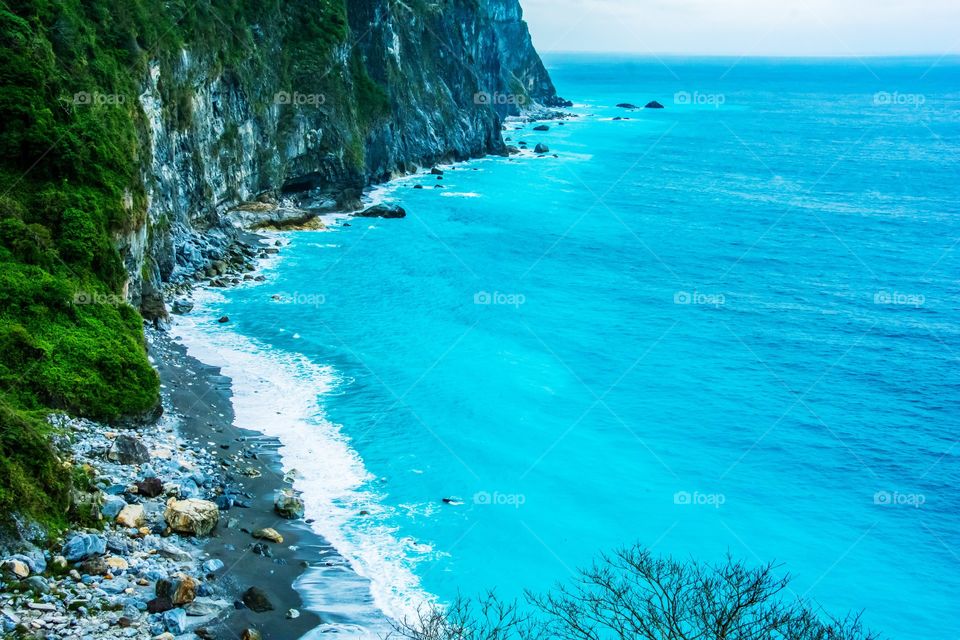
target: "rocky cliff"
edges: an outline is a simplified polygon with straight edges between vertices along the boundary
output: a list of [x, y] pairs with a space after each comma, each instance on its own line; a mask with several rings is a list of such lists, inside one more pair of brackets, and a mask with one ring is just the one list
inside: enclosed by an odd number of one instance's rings
[[55, 526], [85, 517], [70, 500], [71, 489], [92, 482], [83, 469], [71, 467], [69, 449], [54, 449], [48, 414], [57, 411], [108, 422], [157, 410], [159, 381], [146, 355], [141, 318], [165, 316], [164, 284], [193, 279], [229, 261], [235, 220], [281, 201], [302, 199], [331, 208], [356, 206], [363, 186], [442, 160], [505, 152], [500, 133], [503, 117], [559, 100], [532, 45], [517, 0], [30, 0], [6, 0], [0, 4], [0, 300], [0, 515], [0, 524], [16, 512]]
[[225, 64], [221, 52], [189, 43], [151, 58], [138, 100], [144, 115], [149, 153], [141, 171], [147, 197], [147, 214], [141, 224], [116, 236], [130, 279], [124, 294], [148, 318], [164, 314], [158, 283], [185, 277], [222, 257], [228, 211], [242, 203], [305, 194], [350, 207], [364, 186], [441, 161], [504, 152], [500, 119], [537, 106], [557, 104], [556, 91], [531, 42], [518, 0], [442, 0], [438, 1], [350, 0], [341, 6], [322, 0], [280, 3], [249, 22], [236, 22], [229, 35], [239, 43], [240, 53]]

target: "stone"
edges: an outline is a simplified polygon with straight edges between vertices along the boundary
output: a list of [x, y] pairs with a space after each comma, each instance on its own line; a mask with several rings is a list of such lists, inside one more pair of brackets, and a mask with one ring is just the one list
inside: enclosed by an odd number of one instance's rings
[[163, 613], [162, 619], [165, 627], [168, 631], [176, 635], [184, 634], [187, 629], [187, 625], [186, 612], [182, 609], [172, 609]]
[[8, 559], [3, 561], [2, 565], [0, 567], [5, 575], [11, 576], [17, 579], [22, 579], [27, 578], [30, 574], [30, 569], [27, 563], [16, 559]]
[[192, 617], [203, 617], [215, 615], [221, 611], [222, 607], [210, 602], [195, 601], [186, 606], [185, 609], [186, 615]]
[[110, 572], [110, 565], [101, 557], [94, 557], [81, 562], [79, 566], [80, 570], [85, 574], [91, 576], [103, 576]]
[[75, 535], [68, 540], [63, 548], [62, 554], [69, 562], [76, 562], [88, 558], [104, 554], [106, 550], [106, 541], [102, 536], [91, 534], [85, 534], [81, 533]]
[[40, 576], [31, 576], [22, 582], [23, 585], [32, 592], [37, 595], [46, 594], [50, 592], [50, 587], [45, 579]]
[[253, 628], [246, 628], [241, 635], [241, 640], [262, 640], [262, 636], [260, 632]]
[[206, 535], [213, 531], [219, 521], [219, 510], [216, 504], [207, 500], [191, 499], [181, 500], [171, 499], [167, 504], [164, 517], [171, 529], [177, 532], [194, 535]]
[[646, 104], [645, 107], [647, 109], [664, 109], [664, 106], [660, 103], [659, 102], [654, 100]]
[[287, 619], [295, 619], [299, 617], [300, 613], [297, 609], [293, 608], [289, 608], [286, 614]]
[[144, 507], [139, 504], [131, 504], [124, 507], [117, 516], [115, 520], [117, 524], [126, 528], [138, 528], [145, 523], [145, 518]]
[[174, 607], [171, 598], [159, 596], [147, 602], [147, 611], [152, 614], [161, 613], [168, 611]]
[[245, 606], [254, 612], [261, 613], [274, 610], [274, 607], [267, 595], [263, 590], [254, 586], [244, 592], [242, 596], [242, 600]]
[[222, 316], [218, 319], [218, 323], [224, 324], [230, 322], [230, 318], [227, 316]]
[[535, 148], [535, 153], [542, 154], [549, 153], [550, 149], [546, 144], [542, 143], [538, 143]]
[[108, 459], [123, 465], [143, 464], [149, 461], [150, 457], [148, 450], [139, 439], [134, 436], [123, 434], [116, 437], [108, 453]]
[[543, 125], [539, 125], [535, 127], [534, 126], [534, 131], [540, 131], [545, 132], [550, 130], [550, 126], [544, 124]]
[[202, 571], [206, 574], [214, 573], [224, 567], [223, 561], [219, 559], [209, 559], [211, 560], [204, 561], [201, 566]]
[[390, 219], [403, 218], [407, 215], [405, 209], [397, 205], [379, 204], [370, 207], [362, 211], [352, 214], [357, 217], [374, 218], [385, 218]]
[[178, 574], [175, 579], [172, 585], [171, 600], [175, 606], [180, 606], [192, 602], [196, 599], [199, 582], [190, 576], [183, 574]]
[[128, 569], [130, 564], [123, 558], [118, 556], [111, 556], [104, 561], [112, 574], [117, 574]]
[[252, 535], [254, 538], [267, 540], [278, 544], [283, 542], [283, 536], [273, 528], [261, 528], [253, 531]]
[[114, 520], [119, 513], [127, 504], [123, 498], [115, 495], [110, 495], [105, 498], [105, 502], [101, 509], [101, 513], [106, 519], [110, 521]]
[[276, 494], [274, 506], [276, 513], [282, 517], [289, 519], [297, 519], [302, 518], [304, 514], [305, 506], [303, 499], [296, 494], [292, 489], [282, 489]]
[[165, 632], [160, 634], [153, 637], [152, 640], [175, 640], [175, 636], [169, 632]]
[[158, 477], [151, 477], [136, 483], [137, 494], [150, 498], [154, 498], [160, 496], [163, 492], [163, 483]]
[[186, 300], [177, 300], [173, 302], [172, 307], [173, 313], [180, 315], [186, 314], [192, 311], [195, 305], [190, 301]]
[[618, 108], [631, 109], [636, 109], [639, 108], [635, 105], [631, 103], [621, 103], [616, 105]]
[[438, 168], [435, 167], [430, 170], [431, 175], [440, 176], [444, 175], [444, 171]]

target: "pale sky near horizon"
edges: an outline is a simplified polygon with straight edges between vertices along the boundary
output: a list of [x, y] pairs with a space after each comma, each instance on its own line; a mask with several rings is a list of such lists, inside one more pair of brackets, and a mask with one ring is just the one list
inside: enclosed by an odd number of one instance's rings
[[960, 0], [744, 0], [520, 0], [537, 48], [542, 51], [579, 51], [741, 56], [760, 55], [808, 56], [928, 55], [960, 54]]

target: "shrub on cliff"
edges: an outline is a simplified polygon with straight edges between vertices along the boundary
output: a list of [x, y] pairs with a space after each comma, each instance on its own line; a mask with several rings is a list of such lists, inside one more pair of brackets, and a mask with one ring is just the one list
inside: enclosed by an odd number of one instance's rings
[[476, 603], [461, 599], [446, 609], [428, 608], [417, 619], [398, 625], [394, 636], [419, 640], [846, 640], [874, 640], [878, 637], [863, 629], [857, 616], [841, 619], [823, 618], [810, 603], [796, 596], [791, 600], [784, 595], [789, 589], [789, 578], [776, 576], [773, 564], [753, 568], [729, 558], [715, 566], [695, 561], [684, 562], [656, 556], [637, 545], [603, 557], [590, 568], [580, 572], [570, 584], [561, 584], [545, 595], [527, 594], [528, 606], [521, 610], [517, 603], [504, 602], [492, 594]]

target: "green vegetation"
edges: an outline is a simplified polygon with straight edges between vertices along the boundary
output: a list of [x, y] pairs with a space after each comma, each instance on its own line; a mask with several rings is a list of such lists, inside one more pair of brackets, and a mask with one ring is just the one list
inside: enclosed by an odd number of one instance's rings
[[[113, 238], [146, 225], [146, 193], [140, 178], [150, 136], [138, 101], [151, 61], [160, 64], [160, 94], [168, 127], [184, 130], [193, 118], [192, 89], [200, 78], [176, 76], [184, 51], [204, 63], [185, 72], [217, 73], [247, 95], [260, 118], [272, 107], [276, 89], [325, 95], [329, 116], [348, 124], [318, 152], [346, 150], [345, 158], [360, 172], [366, 132], [390, 112], [387, 93], [369, 77], [359, 56], [351, 55], [347, 70], [333, 53], [350, 39], [345, 0], [166, 0], [0, 0], [0, 273], [0, 513], [19, 512], [58, 527], [70, 511], [71, 476], [50, 444], [51, 429], [45, 416], [56, 411], [108, 421], [144, 414], [157, 406], [159, 380], [147, 361], [140, 314], [122, 301], [127, 275]], [[235, 124], [220, 141], [221, 163], [234, 158], [239, 139]], [[165, 231], [147, 226], [149, 236]], [[286, 108], [284, 118], [292, 118], [296, 110]]]

